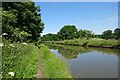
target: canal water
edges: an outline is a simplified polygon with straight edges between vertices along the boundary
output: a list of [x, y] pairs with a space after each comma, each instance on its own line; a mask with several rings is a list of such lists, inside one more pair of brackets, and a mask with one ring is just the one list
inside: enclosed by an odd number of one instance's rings
[[58, 46], [49, 46], [51, 52], [56, 55], [59, 59], [63, 60], [67, 63], [68, 69], [70, 72], [72, 76], [72, 77], [77, 78], [118, 78], [118, 56], [120, 56], [120, 50], [109, 49], [97, 48], [90, 48], [74, 46], [64, 46], [60, 45]]

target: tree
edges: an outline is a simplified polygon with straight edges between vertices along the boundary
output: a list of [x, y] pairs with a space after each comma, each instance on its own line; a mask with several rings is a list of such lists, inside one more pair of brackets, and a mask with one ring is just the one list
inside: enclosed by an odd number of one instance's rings
[[14, 33], [14, 27], [12, 26], [15, 26], [16, 22], [17, 19], [15, 15], [9, 11], [2, 10], [2, 33], [7, 33], [8, 34], [8, 38], [11, 38], [13, 33]]
[[113, 37], [113, 35], [112, 30], [107, 30], [102, 33], [102, 38], [107, 39], [112, 39]]
[[55, 41], [59, 40], [57, 34], [52, 34], [50, 33], [42, 36], [42, 41]]
[[[26, 37], [28, 37], [26, 38], [32, 41], [38, 41], [40, 36], [40, 34], [43, 30], [44, 28], [44, 24], [41, 19], [41, 14], [38, 12], [40, 12], [40, 8], [39, 6], [35, 6], [34, 2], [3, 2], [2, 7], [4, 11], [6, 11], [6, 12], [5, 16], [3, 18], [3, 25], [10, 26], [13, 30], [11, 31], [10, 32], [8, 27], [6, 27], [6, 30], [4, 26], [3, 31], [4, 32], [6, 32], [7, 34], [8, 30], [10, 34], [9, 35], [10, 37], [9, 38], [15, 39], [16, 36], [19, 35], [14, 33], [13, 35], [14, 30], [18, 30], [19, 27], [19, 31], [24, 32], [21, 34], [25, 33], [25, 34], [27, 33]], [[17, 19], [10, 19], [10, 17], [15, 18]], [[2, 12], [3, 16], [5, 12], [3, 14]], [[8, 18], [9, 20], [6, 19]], [[14, 20], [15, 22], [12, 21]], [[6, 24], [7, 23], [9, 24]], [[13, 36], [15, 37], [12, 37]]]
[[76, 38], [77, 29], [75, 25], [66, 25], [61, 29], [60, 30], [57, 34], [59, 38], [59, 39], [63, 40], [68, 39], [72, 39]]
[[116, 39], [120, 39], [120, 28], [117, 28], [114, 30], [114, 34]]
[[77, 32], [78, 38], [85, 38], [90, 39], [88, 38], [93, 37], [93, 35], [92, 31], [88, 30], [83, 30], [81, 29]]
[[101, 38], [101, 34], [94, 34], [94, 38]]

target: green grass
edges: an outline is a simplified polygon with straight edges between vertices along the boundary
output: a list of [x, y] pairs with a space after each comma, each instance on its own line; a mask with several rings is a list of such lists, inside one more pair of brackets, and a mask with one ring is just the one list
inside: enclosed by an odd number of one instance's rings
[[[100, 47], [98, 46], [102, 47], [100, 46], [107, 47], [114, 47], [112, 48], [116, 47], [114, 48], [120, 48], [120, 40], [113, 40], [115, 39], [108, 40], [97, 38], [93, 38], [88, 40], [86, 39], [77, 39], [71, 40], [57, 41], [52, 41], [52, 43], [62, 44], [69, 45], [73, 45], [86, 46], [95, 46]], [[49, 43], [50, 43], [50, 42], [49, 41]]]
[[68, 70], [67, 66], [65, 62], [60, 60], [53, 54], [49, 51], [48, 47], [42, 44], [43, 45], [39, 45], [41, 46], [40, 51], [42, 59], [42, 66], [43, 74], [43, 78], [71, 78], [71, 77]]
[[99, 46], [101, 44], [104, 46], [113, 46], [118, 44], [118, 41], [116, 40], [107, 40], [101, 39], [99, 40], [91, 39], [87, 42], [90, 43], [87, 45], [92, 45]]
[[[4, 46], [2, 48], [2, 77], [5, 78], [36, 78], [37, 71], [38, 61], [38, 48], [33, 45], [35, 44], [30, 44], [26, 45], [19, 43], [12, 43], [12, 44], [8, 41], [7, 40], [3, 40]], [[9, 75], [8, 72], [13, 72], [16, 74], [13, 76]], [[11, 45], [13, 46], [10, 46]]]

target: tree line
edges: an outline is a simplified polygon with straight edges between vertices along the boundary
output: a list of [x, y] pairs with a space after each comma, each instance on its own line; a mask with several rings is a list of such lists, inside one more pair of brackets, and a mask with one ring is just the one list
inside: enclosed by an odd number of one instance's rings
[[52, 41], [67, 40], [73, 39], [84, 38], [88, 39], [91, 38], [95, 38], [110, 39], [120, 39], [120, 28], [116, 28], [113, 33], [112, 30], [107, 30], [105, 31], [101, 34], [96, 34], [94, 33], [90, 30], [81, 30], [83, 29], [78, 30], [75, 25], [66, 25], [62, 27], [63, 28], [59, 30], [61, 31], [57, 32], [57, 34], [55, 34], [49, 33], [42, 36], [42, 41]]
[[41, 34], [44, 28], [44, 23], [42, 21], [40, 11], [40, 6], [35, 6], [35, 3], [31, 1], [27, 2], [3, 2], [2, 5], [2, 31], [3, 37], [12, 41], [21, 42], [36, 42], [40, 40], [40, 32]]

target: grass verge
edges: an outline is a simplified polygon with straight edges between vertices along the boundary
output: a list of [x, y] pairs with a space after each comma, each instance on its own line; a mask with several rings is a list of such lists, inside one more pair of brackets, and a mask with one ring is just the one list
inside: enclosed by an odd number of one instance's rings
[[49, 51], [48, 47], [43, 44], [41, 44], [40, 47], [40, 51], [42, 59], [42, 64], [43, 78], [71, 78], [71, 77], [68, 70], [67, 66], [65, 62], [60, 60], [53, 54]]
[[[37, 75], [38, 58], [39, 57], [38, 54], [38, 48], [33, 45], [35, 44], [29, 44], [13, 43], [11, 44], [9, 41], [5, 40], [3, 40], [4, 47], [3, 45], [2, 48], [2, 78], [35, 78], [37, 77], [36, 73]], [[14, 73], [13, 75], [11, 74], [10, 73], [10, 72]]]

